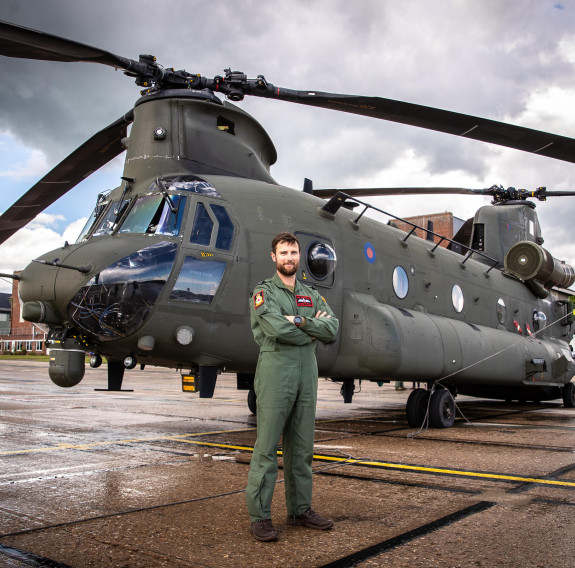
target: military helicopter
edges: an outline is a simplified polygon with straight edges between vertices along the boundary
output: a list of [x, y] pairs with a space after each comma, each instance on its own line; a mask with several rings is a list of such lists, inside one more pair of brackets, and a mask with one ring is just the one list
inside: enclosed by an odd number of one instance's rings
[[[456, 393], [504, 399], [547, 400], [563, 397], [565, 406], [575, 408], [574, 363], [569, 344], [573, 336], [573, 302], [565, 291], [575, 280], [574, 269], [554, 258], [545, 248], [533, 201], [575, 193], [507, 188], [413, 188], [315, 189], [307, 179], [302, 191], [276, 184], [269, 171], [277, 156], [274, 145], [260, 123], [235, 105], [247, 95], [271, 98], [407, 124], [492, 143], [575, 163], [575, 141], [569, 138], [471, 116], [383, 98], [285, 89], [229, 69], [213, 79], [179, 70], [162, 68], [151, 55], [140, 55], [138, 62], [94, 47], [0, 21], [0, 55], [49, 61], [98, 63], [122, 70], [143, 89], [133, 109], [93, 136], [59, 164], [0, 216], [1, 243], [87, 176], [126, 149], [125, 170], [117, 188], [100, 194], [90, 217], [77, 241], [45, 254], [28, 265], [18, 277], [23, 319], [49, 326], [50, 378], [60, 387], [73, 387], [84, 377], [86, 352], [92, 353], [90, 364], [95, 368], [108, 359], [108, 390], [121, 390], [125, 370], [140, 364], [175, 368], [192, 377], [201, 397], [212, 397], [219, 372], [236, 372], [238, 388], [249, 390], [248, 405], [256, 411], [252, 382], [258, 353], [249, 328], [248, 298], [255, 284], [270, 273], [269, 242], [278, 231], [296, 233], [303, 249], [299, 277], [318, 288], [341, 320], [339, 338], [317, 350], [320, 375], [341, 383], [344, 402], [352, 402], [356, 380], [381, 383], [397, 380], [421, 381], [428, 387], [415, 389], [408, 398], [406, 412], [410, 426], [420, 426], [427, 415], [432, 428], [453, 426]], [[394, 227], [393, 217], [361, 199], [372, 195], [454, 193], [491, 195], [494, 203], [480, 208], [451, 240], [431, 232], [434, 242], [418, 237], [416, 224], [407, 232]], [[385, 220], [363, 214], [369, 210]]]

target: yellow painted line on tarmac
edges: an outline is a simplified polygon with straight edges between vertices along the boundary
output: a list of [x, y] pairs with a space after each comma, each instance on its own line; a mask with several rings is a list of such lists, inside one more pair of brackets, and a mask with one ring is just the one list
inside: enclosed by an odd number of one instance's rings
[[[575, 482], [563, 481], [479, 472], [420, 466], [364, 460], [352, 458], [314, 454], [312, 459], [346, 465], [355, 465], [397, 470], [409, 471], [417, 473], [438, 474], [460, 477], [471, 477], [495, 481], [510, 481], [566, 487], [575, 487]], [[255, 431], [255, 427], [246, 429], [228, 430], [155, 437], [105, 441], [86, 444], [59, 444], [54, 446], [7, 451], [0, 451], [0, 456], [27, 454], [68, 450], [87, 450], [97, 447], [135, 443], [161, 441], [175, 441], [200, 446], [242, 451], [253, 452], [253, 447], [203, 441], [195, 439], [189, 439], [210, 435], [237, 433]], [[282, 451], [278, 451], [278, 455], [282, 455]]]
[[0, 457], [3, 456], [38, 453], [59, 451], [64, 450], [89, 450], [97, 447], [135, 443], [161, 441], [178, 441], [185, 442], [187, 438], [194, 437], [255, 431], [255, 428], [249, 428], [234, 430], [226, 430], [175, 435], [171, 436], [164, 436], [118, 440], [113, 440], [83, 444], [65, 444], [63, 443], [45, 447], [4, 451], [0, 451]]
[[[360, 465], [390, 469], [395, 469], [426, 473], [436, 473], [453, 476], [474, 477], [492, 480], [515, 481], [527, 483], [532, 483], [571, 487], [575, 487], [575, 482], [560, 481], [537, 478], [529, 478], [517, 476], [504, 475], [460, 470], [456, 470], [419, 466], [363, 460], [351, 458], [314, 454], [313, 458], [317, 460], [339, 463], [343, 465]], [[253, 447], [237, 446], [225, 444], [213, 443], [194, 440], [182, 440], [183, 442], [191, 444], [226, 449], [232, 449], [253, 452]], [[278, 455], [282, 455], [282, 451], [278, 451]]]
[[493, 480], [513, 481], [562, 486], [575, 487], [575, 482], [560, 481], [537, 478], [530, 478], [517, 476], [494, 474], [479, 472], [438, 468], [434, 468], [393, 463], [352, 459], [341, 457], [314, 455], [314, 458], [322, 461], [343, 462], [360, 465], [418, 472], [429, 473], [435, 473], [454, 476], [471, 477]]

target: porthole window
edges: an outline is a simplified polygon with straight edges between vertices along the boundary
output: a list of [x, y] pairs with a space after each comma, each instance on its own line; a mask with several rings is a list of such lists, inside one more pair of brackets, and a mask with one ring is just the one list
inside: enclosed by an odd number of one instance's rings
[[452, 289], [452, 301], [454, 309], [459, 313], [462, 312], [464, 305], [464, 296], [461, 287], [457, 284], [455, 284]]
[[317, 280], [324, 280], [334, 272], [337, 263], [337, 259], [335, 251], [332, 246], [326, 243], [316, 241], [309, 246], [307, 254], [307, 264], [310, 274]]
[[533, 315], [533, 322], [534, 330], [537, 331], [544, 328], [545, 327], [547, 322], [547, 318], [545, 313], [541, 311], [534, 310]]
[[407, 274], [404, 268], [400, 266], [396, 266], [393, 272], [393, 286], [395, 294], [401, 299], [405, 298], [407, 296], [409, 288], [409, 283]]
[[498, 321], [503, 325], [506, 321], [507, 309], [504, 300], [500, 297], [497, 302], [497, 304], [496, 308]]

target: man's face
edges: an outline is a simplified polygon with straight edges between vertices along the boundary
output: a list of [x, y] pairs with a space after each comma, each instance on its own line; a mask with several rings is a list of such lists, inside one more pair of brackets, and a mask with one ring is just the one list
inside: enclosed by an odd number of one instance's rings
[[291, 244], [283, 241], [277, 244], [275, 255], [272, 251], [271, 255], [272, 259], [276, 265], [276, 268], [278, 272], [286, 276], [293, 276], [297, 271], [299, 266], [300, 252], [297, 243]]

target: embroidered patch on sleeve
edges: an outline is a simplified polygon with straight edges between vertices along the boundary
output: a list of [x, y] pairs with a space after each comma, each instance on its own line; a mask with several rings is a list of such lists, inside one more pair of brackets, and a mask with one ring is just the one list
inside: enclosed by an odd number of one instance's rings
[[313, 307], [313, 302], [311, 297], [307, 296], [296, 295], [296, 305], [299, 307]]
[[264, 292], [263, 290], [254, 295], [254, 308], [256, 309], [263, 305], [264, 303]]

